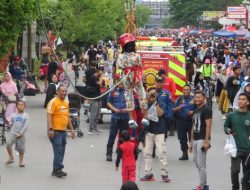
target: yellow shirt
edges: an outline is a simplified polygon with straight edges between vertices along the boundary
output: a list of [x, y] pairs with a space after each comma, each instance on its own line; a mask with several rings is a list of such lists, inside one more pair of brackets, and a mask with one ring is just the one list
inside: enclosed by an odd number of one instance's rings
[[108, 51], [108, 61], [113, 61], [114, 57], [114, 52], [112, 48], [109, 48]]
[[55, 130], [66, 131], [67, 129], [68, 124], [69, 120], [69, 105], [67, 101], [66, 100], [62, 100], [57, 97], [54, 97], [48, 104], [47, 109], [47, 113], [51, 114], [52, 116], [52, 126], [53, 130]]

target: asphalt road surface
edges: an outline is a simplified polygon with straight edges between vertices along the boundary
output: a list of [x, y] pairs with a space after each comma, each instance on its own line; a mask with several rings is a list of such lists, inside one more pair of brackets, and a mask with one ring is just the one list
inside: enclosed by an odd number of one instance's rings
[[[52, 166], [52, 147], [46, 135], [46, 112], [42, 107], [45, 95], [43, 94], [32, 97], [27, 97], [27, 111], [30, 116], [30, 121], [29, 128], [26, 135], [27, 138], [25, 160], [26, 168], [18, 168], [18, 156], [15, 157], [16, 162], [12, 165], [7, 167], [3, 165], [8, 158], [5, 146], [0, 146], [0, 175], [1, 177], [0, 190], [15, 190], [19, 189], [24, 190], [70, 190], [78, 189], [93, 190], [119, 190], [121, 185], [121, 167], [116, 173], [114, 161], [108, 163], [105, 159], [106, 145], [108, 137], [110, 116], [104, 116], [105, 124], [99, 125], [99, 129], [104, 133], [100, 135], [93, 136], [87, 135], [88, 126], [81, 110], [81, 127], [84, 132], [84, 138], [68, 139], [65, 158], [65, 170], [69, 175], [65, 178], [61, 179], [51, 176]], [[160, 181], [160, 165], [158, 159], [154, 159], [153, 172], [157, 180], [153, 182], [143, 182], [137, 181], [140, 190], [190, 190], [198, 184], [198, 173], [192, 161], [192, 154], [189, 161], [179, 161], [178, 159], [181, 153], [176, 135], [167, 139], [167, 154], [171, 183], [166, 184]], [[220, 113], [214, 108], [213, 130], [212, 128], [212, 148], [209, 150], [207, 159], [208, 181], [211, 190], [230, 190], [231, 186], [230, 173], [230, 159], [223, 155], [223, 149], [226, 137], [223, 132], [223, 124]], [[144, 164], [143, 155], [140, 153], [137, 163], [137, 174], [138, 178], [144, 176]], [[115, 154], [113, 154], [113, 161], [115, 158]]]

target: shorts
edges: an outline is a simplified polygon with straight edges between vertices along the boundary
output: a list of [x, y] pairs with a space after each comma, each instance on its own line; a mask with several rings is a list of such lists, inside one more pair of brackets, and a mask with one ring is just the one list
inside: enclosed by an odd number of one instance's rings
[[25, 143], [26, 139], [24, 135], [23, 135], [19, 138], [17, 138], [15, 134], [11, 133], [10, 133], [7, 138], [6, 146], [7, 148], [12, 147], [12, 146], [15, 142], [15, 150], [20, 153], [24, 153], [25, 151]]

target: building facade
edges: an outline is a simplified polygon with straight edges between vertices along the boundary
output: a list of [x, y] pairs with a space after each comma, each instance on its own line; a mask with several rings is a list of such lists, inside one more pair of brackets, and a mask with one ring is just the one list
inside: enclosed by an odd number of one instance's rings
[[150, 16], [150, 18], [149, 23], [144, 27], [149, 28], [154, 28], [159, 27], [161, 26], [163, 21], [167, 18], [169, 14], [168, 7], [168, 0], [138, 0], [140, 1], [136, 1], [141, 5], [144, 5], [150, 8], [152, 12]]

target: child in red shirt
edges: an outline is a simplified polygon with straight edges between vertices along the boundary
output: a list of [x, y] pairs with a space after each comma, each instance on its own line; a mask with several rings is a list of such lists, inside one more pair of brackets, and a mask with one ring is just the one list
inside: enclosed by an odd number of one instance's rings
[[137, 151], [136, 145], [132, 142], [130, 142], [130, 135], [127, 129], [121, 132], [121, 140], [123, 143], [119, 145], [118, 149], [117, 150], [116, 169], [117, 172], [118, 170], [120, 160], [122, 160], [122, 183], [124, 183], [127, 181], [131, 181], [135, 182], [136, 180], [136, 161], [138, 156]]

